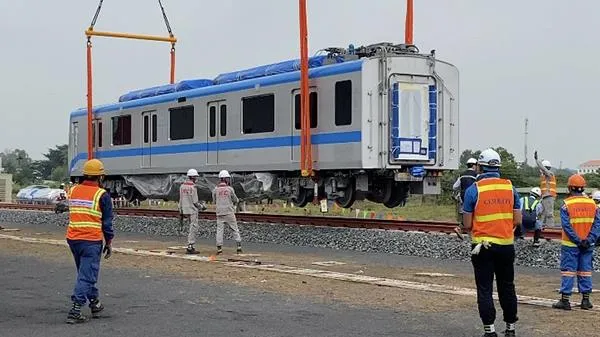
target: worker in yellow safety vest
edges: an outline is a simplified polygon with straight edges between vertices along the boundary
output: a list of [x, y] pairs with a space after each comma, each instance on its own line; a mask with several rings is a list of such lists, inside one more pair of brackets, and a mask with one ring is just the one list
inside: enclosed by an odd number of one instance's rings
[[[97, 317], [104, 308], [99, 299], [99, 292], [95, 285], [98, 278], [101, 256], [104, 251], [106, 260], [111, 256], [112, 251], [111, 244], [114, 234], [112, 224], [113, 216], [111, 194], [99, 186], [105, 174], [103, 163], [97, 159], [91, 159], [84, 164], [83, 169], [84, 178], [82, 183], [75, 186], [71, 189], [68, 197], [70, 210], [66, 238], [76, 264], [78, 274], [76, 284], [71, 298], [72, 302], [72, 307], [68, 314], [67, 323], [71, 324], [84, 322], [89, 319], [81, 313], [81, 308], [89, 301], [92, 317]], [[103, 250], [103, 239], [105, 243]]]

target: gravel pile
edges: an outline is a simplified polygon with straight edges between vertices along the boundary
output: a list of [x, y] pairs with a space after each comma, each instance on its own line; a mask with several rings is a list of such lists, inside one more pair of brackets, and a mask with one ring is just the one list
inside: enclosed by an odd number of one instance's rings
[[[355, 229], [254, 223], [239, 223], [243, 241], [249, 242], [282, 244], [300, 246], [307, 246], [367, 252], [373, 252], [467, 261], [470, 260], [470, 244], [468, 240], [460, 241], [455, 235], [415, 233], [395, 231]], [[142, 217], [115, 216], [114, 226], [116, 231], [131, 232], [168, 236], [187, 236], [187, 222], [181, 230], [178, 219]], [[516, 242], [517, 253], [516, 264], [526, 266], [559, 269], [560, 243], [543, 240], [541, 246], [536, 248], [531, 246], [531, 241]], [[34, 224], [45, 223], [50, 226], [65, 226], [67, 222], [67, 214], [56, 214], [48, 212], [0, 210], [0, 223], [25, 223]], [[200, 237], [214, 239], [216, 232], [216, 222], [200, 220]], [[595, 270], [600, 272], [598, 251], [596, 251], [594, 259]], [[232, 240], [231, 233], [225, 229], [225, 239]]]

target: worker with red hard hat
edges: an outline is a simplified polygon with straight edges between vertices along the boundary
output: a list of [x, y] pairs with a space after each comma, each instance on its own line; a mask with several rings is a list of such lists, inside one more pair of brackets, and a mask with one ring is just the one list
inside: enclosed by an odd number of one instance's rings
[[560, 267], [561, 271], [561, 299], [553, 304], [553, 308], [567, 310], [571, 310], [570, 299], [575, 277], [577, 276], [579, 292], [582, 294], [581, 309], [591, 309], [593, 306], [590, 300], [590, 294], [592, 290], [593, 248], [600, 234], [600, 213], [594, 201], [584, 196], [583, 192], [587, 182], [582, 175], [575, 174], [569, 177], [567, 184], [570, 195], [565, 199], [560, 211], [562, 230]]
[[[97, 317], [104, 308], [99, 299], [99, 292], [96, 286], [103, 251], [107, 260], [112, 254], [111, 242], [114, 236], [112, 224], [113, 217], [112, 200], [109, 192], [99, 186], [105, 174], [103, 163], [98, 158], [86, 161], [83, 167], [83, 182], [70, 189], [68, 198], [70, 210], [66, 236], [67, 241], [74, 258], [77, 269], [77, 281], [71, 299], [73, 303], [66, 322], [70, 324], [86, 322], [88, 318], [81, 313], [81, 308], [89, 299], [89, 306], [93, 317]], [[103, 239], [105, 243], [103, 250]]]

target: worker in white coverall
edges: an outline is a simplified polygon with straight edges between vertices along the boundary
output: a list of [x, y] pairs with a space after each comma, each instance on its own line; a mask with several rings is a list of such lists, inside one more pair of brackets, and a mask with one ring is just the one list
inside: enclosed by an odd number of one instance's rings
[[227, 170], [221, 170], [218, 176], [220, 181], [213, 191], [212, 195], [213, 201], [216, 205], [216, 213], [217, 231], [216, 235], [217, 255], [222, 253], [223, 237], [225, 224], [229, 225], [233, 232], [234, 239], [237, 244], [237, 254], [242, 253], [241, 244], [241, 238], [237, 224], [235, 213], [236, 206], [239, 200], [235, 193], [234, 189], [230, 186], [231, 182], [231, 176]]
[[539, 161], [537, 151], [534, 151], [534, 158], [540, 171], [540, 188], [542, 192], [542, 200], [543, 212], [540, 220], [541, 220], [545, 227], [554, 227], [554, 205], [557, 194], [556, 178], [554, 174], [551, 170], [551, 163], [547, 160]]
[[188, 245], [186, 251], [187, 254], [197, 254], [199, 253], [194, 246], [199, 229], [198, 218], [198, 211], [201, 206], [199, 202], [195, 181], [199, 175], [195, 169], [189, 169], [187, 173], [188, 180], [183, 183], [180, 187], [179, 210], [181, 214], [190, 219], [190, 224], [188, 238]]

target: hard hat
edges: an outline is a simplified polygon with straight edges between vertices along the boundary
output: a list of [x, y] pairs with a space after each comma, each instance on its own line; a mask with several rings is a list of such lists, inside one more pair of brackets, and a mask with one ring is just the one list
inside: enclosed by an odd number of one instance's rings
[[575, 187], [582, 188], [586, 186], [586, 182], [583, 176], [578, 174], [573, 174], [568, 178], [568, 182], [567, 183], [568, 187]]
[[539, 187], [535, 187], [531, 189], [530, 193], [536, 195], [538, 197], [540, 197], [542, 193], [541, 194], [541, 189]]
[[467, 161], [467, 165], [472, 164], [477, 164], [477, 160], [474, 158], [469, 158]]
[[86, 161], [83, 167], [83, 174], [89, 176], [100, 176], [105, 174], [104, 166], [102, 162], [100, 160], [96, 159], [92, 159], [87, 161]]
[[542, 166], [549, 168], [551, 168], [552, 167], [551, 162], [547, 160], [543, 160], [542, 162]]
[[592, 195], [592, 199], [596, 201], [600, 201], [600, 190], [595, 190], [597, 191], [594, 191]]
[[231, 177], [228, 171], [226, 170], [221, 170], [219, 173], [218, 177], [221, 178], [229, 178]]
[[501, 165], [501, 159], [499, 154], [494, 150], [490, 148], [483, 151], [481, 153], [478, 160], [479, 164], [483, 166], [494, 167], [500, 167]]
[[187, 176], [190, 177], [198, 177], [199, 175], [196, 169], [189, 169], [187, 173]]

